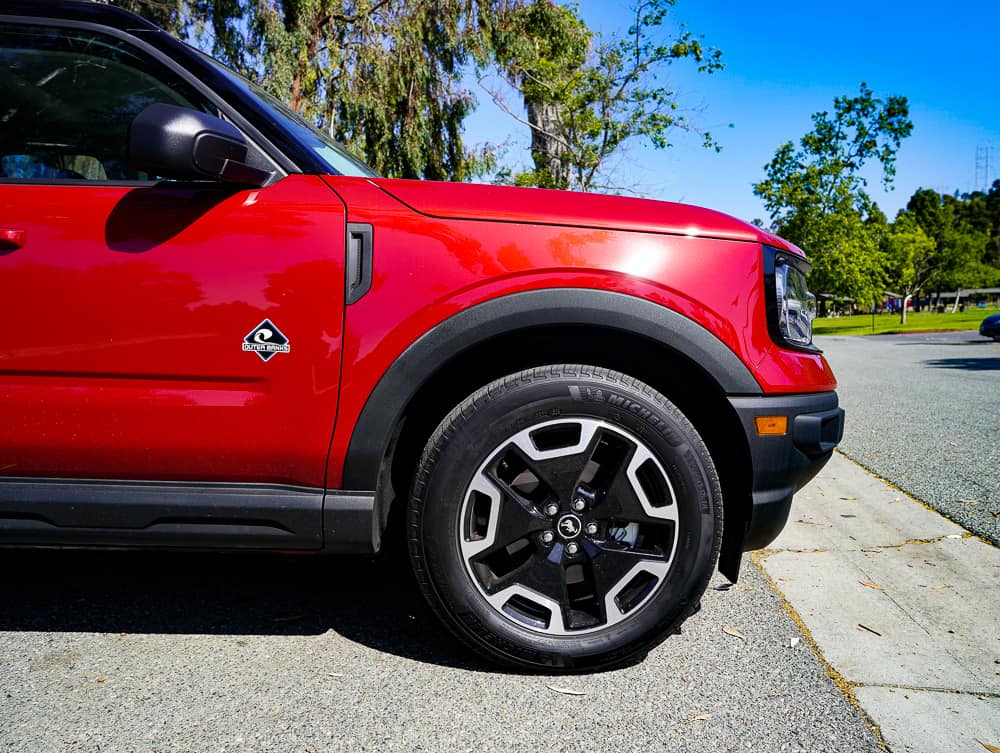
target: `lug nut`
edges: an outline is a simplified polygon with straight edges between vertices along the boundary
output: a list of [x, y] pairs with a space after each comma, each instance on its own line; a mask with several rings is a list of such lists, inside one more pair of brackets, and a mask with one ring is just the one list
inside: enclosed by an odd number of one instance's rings
[[545, 514], [551, 517], [557, 515], [560, 509], [557, 503], [550, 503], [545, 506], [544, 510]]
[[573, 511], [577, 512], [581, 512], [586, 509], [587, 503], [585, 499], [581, 497], [576, 497], [572, 502], [571, 507]]
[[540, 538], [542, 543], [547, 545], [552, 543], [554, 541], [555, 535], [552, 531], [546, 530], [541, 533]]
[[598, 525], [594, 522], [590, 522], [585, 526], [585, 530], [586, 534], [591, 536], [596, 534], [598, 530]]
[[579, 550], [579, 545], [575, 542], [568, 542], [565, 547], [566, 552], [571, 556], [576, 554]]

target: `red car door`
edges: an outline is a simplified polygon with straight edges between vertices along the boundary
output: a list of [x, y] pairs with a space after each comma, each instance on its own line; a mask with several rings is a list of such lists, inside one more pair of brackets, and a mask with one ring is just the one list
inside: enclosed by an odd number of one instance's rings
[[321, 487], [337, 403], [344, 303], [345, 208], [335, 194], [317, 177], [292, 173], [263, 188], [246, 189], [218, 184], [156, 184], [129, 170], [126, 153], [127, 126], [133, 115], [154, 100], [211, 111], [214, 103], [157, 60], [120, 38], [69, 26], [11, 25], [0, 33], [0, 59], [5, 95], [0, 114], [0, 301], [5, 333], [0, 342], [0, 476], [262, 482]]

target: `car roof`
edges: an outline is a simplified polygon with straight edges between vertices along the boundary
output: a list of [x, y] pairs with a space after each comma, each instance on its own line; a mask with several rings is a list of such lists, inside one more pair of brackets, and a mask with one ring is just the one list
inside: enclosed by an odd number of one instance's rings
[[158, 30], [159, 27], [140, 17], [114, 6], [85, 0], [5, 0], [0, 9], [0, 15], [9, 15], [68, 20], [95, 23], [125, 31], [146, 30]]

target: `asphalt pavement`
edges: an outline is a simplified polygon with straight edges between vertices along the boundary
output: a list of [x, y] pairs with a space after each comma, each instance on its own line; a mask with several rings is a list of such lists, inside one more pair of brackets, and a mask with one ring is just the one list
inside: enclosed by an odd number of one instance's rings
[[745, 562], [744, 578], [731, 590], [709, 590], [698, 613], [640, 664], [617, 671], [570, 677], [500, 673], [460, 649], [426, 609], [411, 580], [392, 563], [305, 557], [7, 551], [0, 559], [0, 750], [12, 753], [147, 751], [210, 753], [214, 751], [564, 751], [575, 753], [674, 751], [878, 751], [875, 737], [827, 674], [775, 594], [752, 563]]
[[1000, 543], [1000, 344], [979, 336], [977, 332], [815, 338], [837, 375], [841, 402], [848, 414], [842, 452], [993, 544]]

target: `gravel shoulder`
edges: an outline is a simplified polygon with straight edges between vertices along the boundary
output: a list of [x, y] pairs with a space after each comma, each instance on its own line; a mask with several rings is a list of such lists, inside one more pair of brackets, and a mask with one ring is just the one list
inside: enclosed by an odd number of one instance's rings
[[[413, 584], [387, 563], [295, 557], [0, 551], [0, 565], [7, 574], [0, 591], [0, 751], [27, 751], [481, 751], [754, 751], [879, 750], [873, 735], [828, 676], [805, 641], [790, 641], [801, 635], [775, 594], [748, 560], [738, 587], [707, 592], [702, 610], [639, 665], [616, 671], [567, 678], [498, 673], [460, 650], [424, 606]], [[722, 631], [726, 626], [738, 629], [742, 639]]]
[[1000, 544], [1000, 344], [981, 337], [975, 332], [816, 338], [838, 378], [841, 403], [847, 412], [846, 432], [840, 449], [851, 458], [994, 544]]

